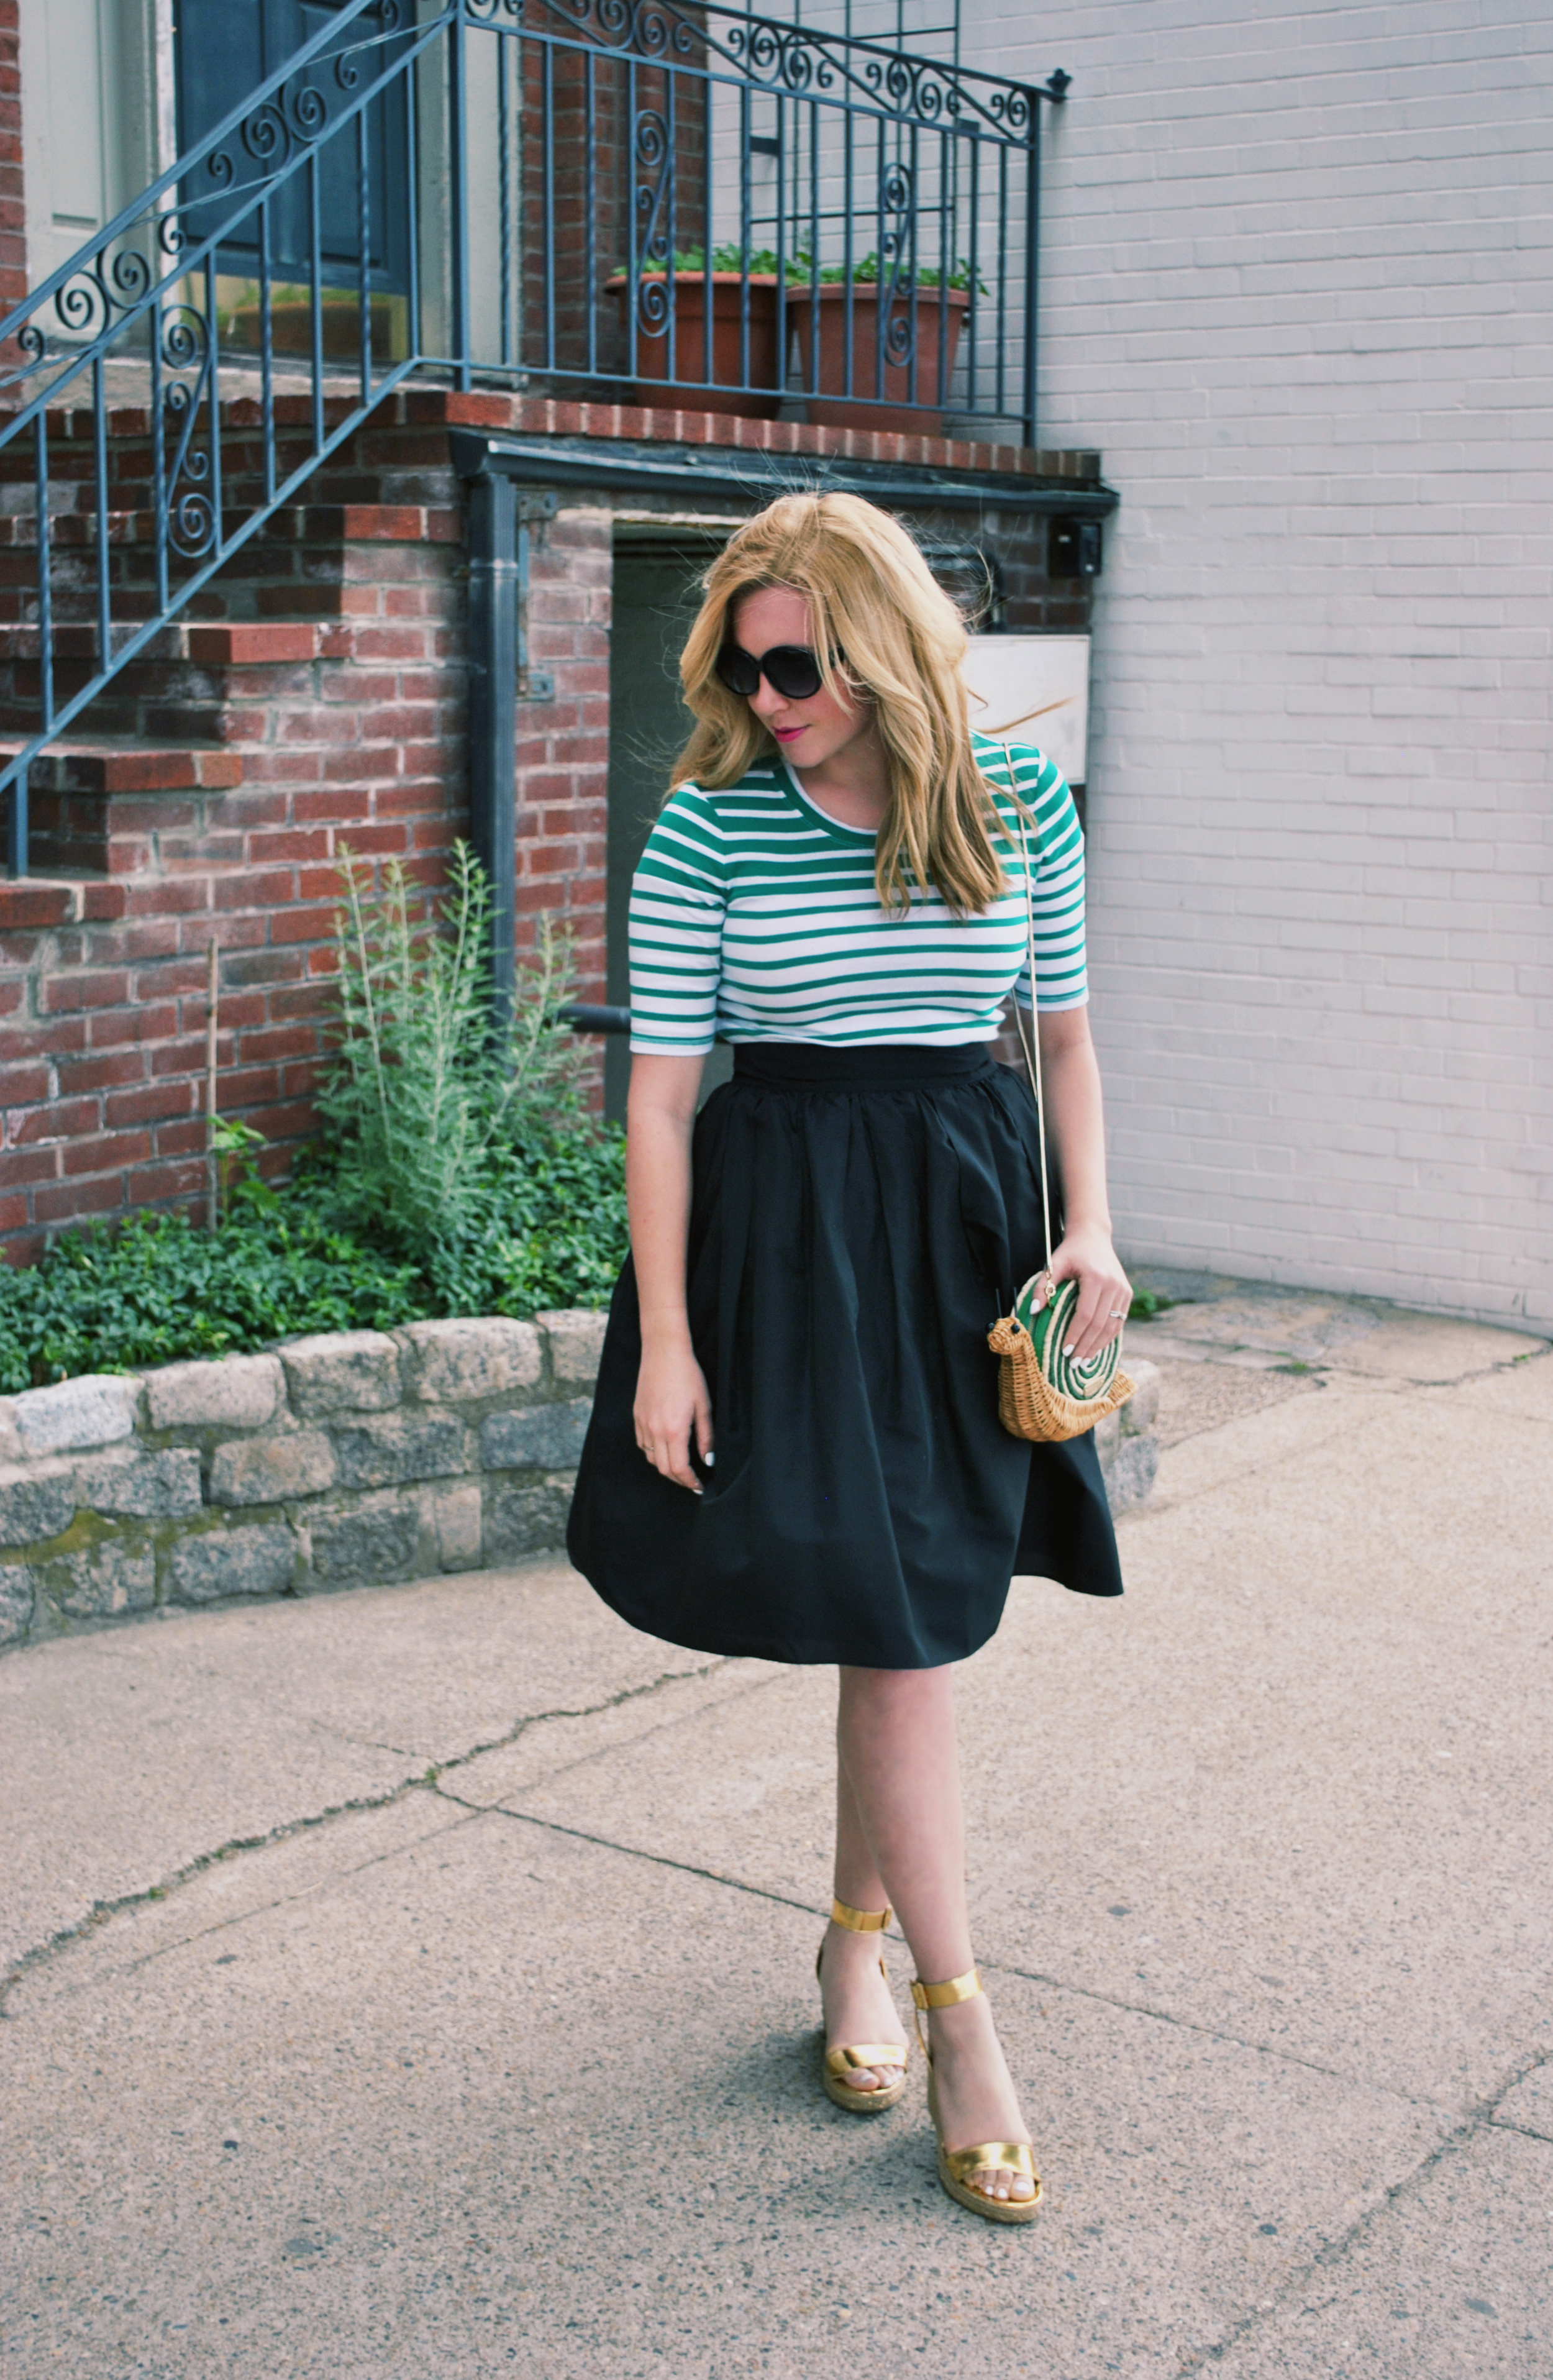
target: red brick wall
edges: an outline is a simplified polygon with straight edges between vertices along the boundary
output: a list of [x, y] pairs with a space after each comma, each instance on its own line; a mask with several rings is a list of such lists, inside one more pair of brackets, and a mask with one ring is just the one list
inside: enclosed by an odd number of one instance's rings
[[[28, 285], [25, 221], [18, 19], [18, 0], [0, 0], [0, 315], [7, 311], [26, 296]], [[0, 357], [15, 357], [15, 348], [9, 342]]]
[[[86, 718], [92, 734], [70, 737], [32, 769], [33, 866], [75, 881], [0, 883], [0, 1242], [22, 1258], [62, 1223], [202, 1196], [207, 952], [220, 945], [219, 1106], [267, 1135], [266, 1172], [282, 1172], [309, 1132], [325, 1023], [338, 862], [346, 847], [377, 868], [397, 857], [416, 882], [435, 886], [465, 819], [463, 495], [449, 466], [446, 430], [398, 420], [370, 427], [321, 479], [318, 503], [282, 514], [220, 586], [224, 618], [181, 625], [161, 641], [157, 658], [131, 665]], [[519, 951], [531, 947], [538, 911], [550, 910], [571, 926], [582, 997], [602, 998], [610, 534], [607, 515], [565, 509], [531, 530], [530, 659], [554, 674], [555, 700], [519, 706]], [[0, 668], [0, 733], [28, 725], [37, 665], [24, 656]], [[20, 608], [27, 556], [16, 552], [11, 616]], [[122, 443], [133, 448], [133, 418], [120, 416]]]
[[[39, 1232], [68, 1220], [195, 1196], [201, 1183], [207, 951], [220, 946], [220, 1105], [266, 1134], [277, 1172], [311, 1123], [337, 860], [346, 844], [375, 862], [397, 856], [419, 880], [437, 880], [461, 800], [460, 693], [450, 661], [460, 599], [456, 518], [381, 519], [350, 537], [321, 530], [316, 515], [297, 522], [287, 594], [322, 617], [190, 626], [183, 662], [145, 665], [114, 703], [113, 740], [95, 748], [82, 737], [33, 771], [42, 859], [103, 871], [76, 886], [53, 929], [10, 935], [0, 951], [7, 1013], [0, 1052], [30, 1070], [7, 1079], [6, 1147], [0, 1152], [0, 1229], [30, 1248]], [[0, 888], [0, 913], [45, 899], [35, 883]], [[206, 738], [203, 749], [173, 742], [182, 729]], [[271, 601], [282, 590], [273, 581], [245, 592]]]

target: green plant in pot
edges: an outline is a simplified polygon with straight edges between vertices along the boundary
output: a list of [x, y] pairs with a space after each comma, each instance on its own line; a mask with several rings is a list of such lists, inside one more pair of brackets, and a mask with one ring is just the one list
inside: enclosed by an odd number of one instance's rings
[[[974, 293], [986, 294], [966, 261], [959, 260], [946, 277], [941, 266], [897, 267], [874, 251], [853, 263], [821, 264], [816, 273], [808, 258], [797, 259], [804, 277], [786, 292], [786, 313], [796, 333], [809, 421], [822, 425], [942, 434], [940, 376], [947, 395], [962, 328]], [[884, 311], [881, 367], [881, 300]]]
[[[624, 271], [611, 276], [605, 288], [625, 311], [636, 398], [648, 406], [660, 402], [664, 382], [691, 383], [708, 407], [752, 418], [772, 419], [780, 402], [776, 294], [777, 259], [773, 250], [745, 251], [734, 243], [714, 247], [709, 275], [704, 247], [676, 249], [672, 275], [666, 261], [646, 263], [638, 270], [637, 292]], [[711, 304], [710, 354], [708, 315], [709, 283]]]

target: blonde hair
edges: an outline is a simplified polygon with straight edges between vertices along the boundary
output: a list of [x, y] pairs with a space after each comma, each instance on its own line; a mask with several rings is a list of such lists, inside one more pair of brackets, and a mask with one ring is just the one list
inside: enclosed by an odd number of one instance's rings
[[738, 530], [704, 576], [705, 599], [680, 659], [684, 698], [698, 723], [675, 764], [670, 789], [688, 781], [710, 789], [737, 783], [754, 759], [777, 747], [746, 699], [724, 687], [714, 673], [719, 651], [733, 637], [733, 612], [739, 599], [759, 589], [781, 588], [801, 594], [809, 605], [812, 638], [827, 691], [873, 703], [887, 764], [891, 801], [877, 835], [875, 881], [885, 910], [904, 915], [913, 886], [933, 886], [959, 914], [982, 911], [1006, 889], [993, 838], [998, 818], [973, 754], [962, 667], [967, 641], [960, 613], [934, 578], [912, 537], [890, 515], [855, 495], [795, 493], [781, 497]]

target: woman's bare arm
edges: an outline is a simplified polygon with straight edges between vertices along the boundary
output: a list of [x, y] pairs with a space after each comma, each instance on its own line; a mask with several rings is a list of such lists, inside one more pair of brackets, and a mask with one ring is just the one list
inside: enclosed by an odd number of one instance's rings
[[1107, 1191], [1101, 1084], [1086, 1007], [1040, 1014], [1037, 1019], [1049, 1159], [1060, 1179], [1064, 1237], [1053, 1255], [1054, 1278], [1078, 1280], [1080, 1294], [1068, 1345], [1080, 1361], [1098, 1352], [1122, 1327], [1114, 1313], [1126, 1314], [1133, 1292], [1113, 1248]]
[[692, 1347], [686, 1306], [686, 1253], [691, 1197], [691, 1143], [704, 1058], [639, 1053], [633, 1057], [628, 1099], [626, 1177], [630, 1234], [641, 1320], [642, 1358], [634, 1414], [637, 1443], [663, 1475], [698, 1494], [700, 1486], [690, 1462], [691, 1434], [704, 1463], [712, 1455], [712, 1425], [707, 1385]]

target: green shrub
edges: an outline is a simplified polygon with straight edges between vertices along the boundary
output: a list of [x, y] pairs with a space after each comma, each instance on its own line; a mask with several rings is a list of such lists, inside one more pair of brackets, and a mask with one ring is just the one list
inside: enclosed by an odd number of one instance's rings
[[180, 1359], [250, 1351], [301, 1332], [379, 1329], [430, 1317], [501, 1313], [525, 1318], [551, 1307], [604, 1305], [626, 1252], [623, 1135], [616, 1127], [541, 1133], [513, 1148], [489, 1234], [438, 1241], [425, 1268], [386, 1245], [342, 1225], [339, 1180], [328, 1152], [315, 1153], [296, 1182], [276, 1191], [250, 1174], [231, 1195], [228, 1215], [213, 1235], [181, 1216], [136, 1216], [115, 1233], [104, 1226], [64, 1235], [35, 1266], [0, 1269], [0, 1392], [8, 1394], [79, 1374], [132, 1370]]
[[391, 863], [381, 896], [366, 892], [348, 852], [341, 867], [343, 904], [336, 915], [335, 1056], [319, 1101], [337, 1154], [337, 1186], [343, 1211], [358, 1226], [385, 1232], [422, 1263], [444, 1238], [460, 1242], [489, 1230], [491, 1204], [518, 1139], [564, 1117], [579, 1123], [576, 1088], [583, 1054], [555, 1014], [568, 990], [569, 952], [543, 918], [536, 958], [518, 971], [511, 1023], [500, 1033], [491, 1027], [490, 895], [483, 871], [467, 844], [455, 846], [450, 892], [415, 912], [402, 868]]
[[605, 1305], [627, 1250], [623, 1132], [615, 1125], [590, 1130], [534, 1130], [511, 1150], [511, 1161], [491, 1186], [481, 1229], [460, 1237], [442, 1234], [427, 1256], [428, 1271], [439, 1313], [494, 1313], [526, 1318], [543, 1309]]
[[0, 1387], [6, 1394], [82, 1373], [128, 1370], [183, 1358], [251, 1350], [279, 1338], [309, 1331], [391, 1327], [433, 1310], [415, 1268], [358, 1244], [298, 1201], [293, 1213], [281, 1195], [274, 1214], [260, 1217], [243, 1211], [212, 1233], [195, 1229], [187, 1216], [138, 1215], [113, 1235], [104, 1228], [67, 1234], [32, 1268], [0, 1268]]
[[382, 897], [369, 897], [348, 858], [342, 870], [335, 1059], [320, 1105], [331, 1129], [280, 1189], [259, 1178], [258, 1134], [223, 1119], [216, 1149], [227, 1180], [219, 1228], [198, 1231], [187, 1216], [145, 1216], [63, 1236], [33, 1267], [0, 1269], [0, 1391], [9, 1393], [86, 1372], [128, 1370], [180, 1359], [249, 1351], [301, 1332], [390, 1327], [426, 1317], [498, 1313], [526, 1318], [545, 1308], [604, 1304], [626, 1251], [623, 1134], [584, 1111], [577, 1085], [586, 1056], [556, 1015], [568, 990], [565, 941], [542, 925], [537, 957], [519, 972], [510, 1031], [495, 1038], [489, 1024], [488, 890], [474, 856], [458, 846], [448, 896], [418, 912], [401, 873], [390, 868]]

